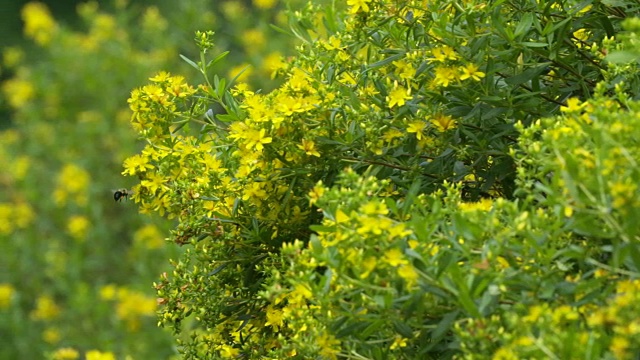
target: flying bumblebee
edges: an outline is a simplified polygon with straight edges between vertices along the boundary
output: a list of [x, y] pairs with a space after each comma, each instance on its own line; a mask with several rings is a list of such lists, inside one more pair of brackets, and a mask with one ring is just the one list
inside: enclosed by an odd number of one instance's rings
[[132, 192], [128, 190], [123, 188], [123, 189], [114, 190], [114, 196], [113, 194], [114, 199], [116, 202], [120, 202], [123, 198], [127, 200], [129, 196], [133, 194]]

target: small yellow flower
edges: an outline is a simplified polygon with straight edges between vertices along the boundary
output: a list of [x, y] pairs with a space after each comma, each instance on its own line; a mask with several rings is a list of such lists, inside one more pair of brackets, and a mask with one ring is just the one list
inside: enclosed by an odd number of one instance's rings
[[77, 215], [69, 218], [67, 226], [67, 230], [71, 237], [78, 241], [81, 241], [85, 239], [88, 230], [90, 225], [89, 220], [85, 216]]
[[350, 13], [353, 14], [357, 13], [361, 11], [364, 12], [369, 12], [370, 8], [369, 9], [368, 3], [372, 0], [347, 0], [347, 5], [351, 6]]
[[57, 25], [47, 7], [43, 3], [35, 2], [29, 2], [23, 7], [21, 12], [22, 18], [25, 24], [24, 32], [27, 37], [33, 39], [38, 45], [48, 45], [51, 41], [57, 29]]
[[401, 336], [397, 335], [396, 335], [393, 342], [390, 347], [391, 350], [398, 348], [406, 347], [407, 345], [407, 339]]
[[561, 106], [560, 109], [563, 112], [570, 113], [579, 111], [587, 105], [587, 103], [581, 103], [579, 99], [575, 97], [574, 97], [567, 99], [567, 105], [565, 106]]
[[403, 106], [407, 100], [411, 99], [411, 88], [406, 89], [398, 85], [397, 80], [394, 84], [394, 88], [390, 92], [386, 99], [388, 103], [389, 108], [393, 108], [395, 106]]
[[277, 4], [277, 0], [253, 0], [253, 4], [256, 8], [263, 9], [269, 9], [273, 8]]
[[58, 317], [61, 311], [54, 301], [50, 296], [46, 295], [42, 295], [37, 299], [36, 304], [36, 308], [32, 311], [30, 315], [33, 320], [41, 320], [46, 321], [54, 319]]
[[408, 122], [407, 131], [409, 133], [415, 133], [418, 140], [421, 140], [423, 136], [423, 131], [427, 125], [424, 121], [420, 120], [415, 120], [409, 123]]
[[458, 68], [452, 67], [440, 66], [434, 69], [434, 76], [433, 83], [437, 86], [448, 87], [451, 83], [455, 82], [458, 77]]
[[479, 81], [480, 79], [485, 77], [485, 73], [480, 71], [478, 71], [478, 67], [474, 64], [469, 64], [467, 65], [460, 68], [460, 69], [462, 73], [460, 76], [460, 80], [464, 80], [470, 78], [476, 81]]
[[404, 257], [404, 255], [400, 249], [396, 248], [393, 248], [385, 252], [384, 257], [384, 261], [388, 264], [395, 267], [401, 265], [409, 264], [408, 263], [408, 262]]
[[298, 149], [299, 148], [305, 151], [306, 155], [320, 157], [320, 154], [315, 147], [315, 143], [314, 142], [310, 140], [302, 139], [302, 144], [298, 145]]
[[418, 278], [418, 274], [412, 265], [408, 264], [399, 267], [397, 271], [398, 271], [398, 275], [406, 282], [408, 288], [410, 288], [414, 286]]
[[15, 289], [11, 284], [3, 283], [4, 284], [0, 284], [0, 309], [4, 309], [8, 308], [11, 304], [12, 299], [15, 293]]
[[280, 327], [284, 325], [283, 316], [283, 311], [279, 309], [276, 309], [271, 306], [267, 306], [266, 315], [267, 320], [264, 327], [271, 326], [274, 331], [278, 332]]
[[54, 344], [58, 343], [61, 339], [61, 335], [59, 331], [57, 329], [53, 328], [48, 328], [43, 331], [42, 336], [43, 340], [48, 343], [50, 344]]
[[454, 49], [448, 46], [441, 46], [443, 47], [439, 47], [435, 48], [431, 51], [433, 58], [428, 59], [433, 62], [433, 61], [440, 62], [444, 62], [447, 60], [455, 60], [459, 58], [457, 54]]
[[55, 360], [74, 360], [79, 359], [80, 356], [78, 351], [72, 348], [58, 348], [52, 355], [52, 359]]
[[453, 117], [446, 115], [440, 114], [438, 115], [437, 115], [431, 119], [431, 123], [441, 132], [443, 132], [456, 127], [456, 122], [453, 118]]
[[324, 194], [325, 189], [323, 186], [322, 182], [319, 182], [319, 183], [315, 185], [308, 195], [310, 199], [310, 203], [311, 205], [315, 204], [320, 197]]
[[85, 356], [86, 360], [115, 360], [115, 356], [113, 353], [109, 352], [103, 352], [96, 350], [91, 350], [86, 352]]

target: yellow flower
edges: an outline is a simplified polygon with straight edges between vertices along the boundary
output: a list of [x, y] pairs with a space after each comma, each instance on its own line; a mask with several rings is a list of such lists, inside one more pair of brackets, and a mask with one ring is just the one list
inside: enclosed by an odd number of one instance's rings
[[377, 264], [377, 258], [372, 256], [370, 256], [365, 259], [362, 263], [363, 269], [364, 271], [358, 276], [362, 279], [368, 277], [375, 268]]
[[283, 316], [283, 311], [279, 309], [276, 309], [271, 306], [267, 306], [266, 316], [267, 320], [264, 327], [271, 326], [274, 331], [278, 332], [280, 327], [284, 325]]
[[78, 215], [70, 217], [67, 226], [67, 231], [75, 240], [80, 241], [84, 240], [86, 236], [89, 226], [89, 220], [85, 216]]
[[272, 143], [272, 137], [267, 137], [265, 128], [259, 130], [251, 130], [246, 133], [246, 139], [247, 141], [245, 147], [248, 150], [255, 148], [256, 150], [261, 151], [265, 148], [263, 144]]
[[43, 340], [46, 342], [50, 344], [54, 344], [59, 342], [61, 338], [60, 332], [57, 329], [53, 328], [48, 328], [43, 331], [42, 336]]
[[411, 99], [411, 88], [406, 89], [403, 87], [398, 86], [397, 82], [394, 82], [394, 88], [390, 92], [386, 99], [388, 103], [389, 108], [393, 108], [395, 106], [403, 106], [407, 100]]
[[454, 60], [458, 59], [458, 55], [456, 53], [454, 49], [448, 46], [441, 46], [443, 47], [439, 47], [432, 49], [431, 53], [432, 53], [433, 58], [428, 59], [431, 61], [444, 62], [447, 60]]
[[407, 339], [399, 335], [396, 335], [393, 342], [390, 347], [391, 350], [398, 348], [406, 347], [407, 345]]
[[310, 199], [310, 203], [311, 205], [315, 204], [320, 197], [324, 194], [325, 189], [323, 186], [321, 181], [320, 180], [309, 193], [308, 195]]
[[13, 220], [14, 216], [14, 208], [12, 204], [8, 203], [0, 203], [0, 234], [7, 235], [13, 232], [14, 228], [14, 224]]
[[399, 276], [407, 283], [407, 288], [411, 288], [416, 282], [418, 278], [418, 274], [412, 265], [408, 264], [407, 265], [403, 265], [399, 267], [397, 271]]
[[485, 77], [485, 73], [480, 71], [478, 71], [478, 67], [474, 64], [469, 64], [467, 65], [460, 68], [460, 69], [462, 73], [460, 76], [460, 80], [464, 80], [470, 78], [478, 82], [481, 78]]
[[89, 173], [80, 167], [73, 164], [66, 164], [63, 168], [57, 178], [57, 187], [54, 193], [54, 201], [60, 206], [66, 204], [69, 197], [70, 199], [78, 205], [83, 206], [88, 202], [88, 195], [87, 195], [90, 179]]
[[31, 82], [18, 78], [14, 78], [6, 81], [2, 84], [2, 91], [7, 99], [8, 104], [13, 108], [16, 109], [20, 108], [27, 104], [29, 101], [35, 97], [35, 89]]
[[115, 360], [115, 356], [113, 353], [109, 352], [103, 352], [96, 350], [91, 350], [86, 352], [85, 357], [86, 360]]
[[3, 283], [1, 284], [0, 285], [0, 309], [4, 309], [8, 308], [11, 304], [12, 299], [15, 293], [15, 289], [11, 284]]
[[117, 295], [117, 290], [118, 290], [116, 286], [112, 284], [102, 286], [99, 293], [100, 293], [100, 299], [108, 301], [115, 300]]
[[6, 68], [12, 69], [21, 63], [24, 57], [24, 52], [21, 48], [17, 47], [6, 47], [2, 53], [3, 59], [3, 63]]
[[581, 109], [587, 105], [587, 103], [581, 103], [579, 99], [575, 97], [574, 97], [567, 99], [567, 105], [565, 106], [561, 106], [560, 109], [563, 112], [569, 113], [574, 112], [580, 111]]
[[153, 316], [157, 307], [157, 303], [155, 298], [146, 296], [142, 293], [136, 291], [132, 291], [125, 288], [120, 288], [116, 294], [118, 302], [116, 306], [116, 314], [120, 320], [125, 322], [129, 331], [134, 331], [139, 330], [141, 318], [145, 316]]
[[420, 120], [416, 120], [409, 123], [408, 122], [407, 131], [409, 133], [415, 133], [418, 140], [421, 140], [423, 136], [423, 131], [427, 124], [424, 121]]
[[58, 348], [52, 355], [52, 359], [55, 360], [74, 360], [79, 359], [80, 356], [78, 351], [72, 348]]
[[161, 248], [164, 244], [164, 238], [156, 226], [148, 224], [141, 228], [136, 231], [134, 235], [134, 243], [139, 244], [148, 249], [156, 249]]
[[263, 9], [269, 9], [273, 8], [277, 4], [277, 0], [253, 0], [253, 4], [256, 8]]
[[457, 68], [442, 66], [438, 66], [440, 67], [435, 68], [435, 76], [433, 81], [436, 86], [441, 86], [446, 87], [456, 80], [458, 76], [458, 70]]
[[248, 29], [243, 32], [241, 36], [241, 40], [245, 48], [248, 53], [254, 53], [260, 50], [264, 47], [266, 43], [266, 39], [264, 33], [257, 29]]
[[492, 199], [484, 198], [477, 202], [472, 203], [464, 202], [458, 204], [459, 209], [463, 211], [463, 212], [480, 211], [490, 211], [493, 205], [493, 201]]
[[302, 144], [297, 147], [305, 151], [306, 155], [320, 157], [320, 154], [315, 147], [315, 143], [314, 142], [310, 140], [302, 139]]
[[350, 13], [353, 14], [360, 12], [360, 11], [365, 12], [369, 12], [370, 8], [369, 9], [368, 3], [372, 0], [347, 0], [347, 5], [351, 6]]
[[628, 357], [628, 349], [630, 345], [629, 341], [625, 337], [615, 336], [611, 342], [610, 349], [617, 359], [623, 359]]
[[220, 349], [220, 356], [223, 358], [237, 358], [240, 352], [239, 349], [235, 348], [231, 345], [223, 344]]
[[30, 315], [33, 320], [42, 320], [44, 321], [51, 320], [58, 317], [61, 311], [59, 307], [55, 303], [51, 297], [47, 295], [42, 295], [37, 299], [36, 304], [36, 308], [32, 311]]
[[404, 259], [404, 255], [400, 249], [396, 248], [392, 248], [392, 249], [386, 251], [383, 258], [386, 263], [392, 266], [396, 267], [396, 266], [408, 264], [408, 260]]
[[456, 122], [452, 117], [447, 115], [440, 114], [435, 116], [435, 117], [431, 119], [431, 123], [441, 132], [443, 132], [456, 127]]
[[57, 29], [57, 25], [55, 21], [52, 17], [47, 7], [43, 3], [35, 2], [30, 2], [23, 7], [21, 12], [22, 18], [25, 24], [24, 32], [27, 37], [33, 39], [38, 45], [45, 45], [49, 44]]
[[250, 65], [246, 63], [243, 63], [238, 65], [231, 68], [228, 72], [228, 76], [231, 80], [237, 76], [236, 82], [247, 82], [248, 79], [252, 72]]

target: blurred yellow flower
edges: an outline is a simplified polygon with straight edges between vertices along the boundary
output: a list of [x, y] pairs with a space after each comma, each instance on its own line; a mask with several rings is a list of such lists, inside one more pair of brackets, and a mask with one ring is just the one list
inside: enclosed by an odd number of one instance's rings
[[21, 12], [22, 18], [25, 24], [24, 33], [27, 37], [33, 39], [38, 45], [45, 45], [49, 44], [57, 29], [57, 25], [45, 4], [37, 2], [30, 2], [23, 7]]
[[391, 248], [393, 249], [388, 250], [385, 252], [383, 260], [388, 264], [394, 267], [407, 264], [408, 262], [404, 257], [404, 255], [400, 249], [396, 248]]
[[61, 311], [54, 301], [50, 296], [46, 295], [42, 295], [37, 299], [35, 308], [30, 315], [33, 320], [41, 320], [46, 321], [54, 319], [58, 317]]
[[155, 315], [155, 313], [157, 306], [156, 298], [146, 296], [142, 293], [124, 288], [119, 288], [117, 292], [117, 296], [116, 313], [119, 319], [125, 322], [129, 331], [135, 331], [139, 329], [142, 317]]
[[112, 284], [107, 284], [109, 285], [102, 286], [100, 290], [100, 299], [108, 301], [114, 300], [116, 297], [117, 293], [117, 289], [116, 285]]
[[115, 356], [113, 353], [109, 352], [103, 352], [96, 350], [91, 350], [86, 352], [85, 359], [88, 360], [115, 360]]
[[59, 331], [55, 328], [48, 328], [43, 331], [42, 336], [43, 340], [49, 344], [53, 344], [57, 343], [61, 340], [61, 336]]
[[75, 360], [79, 359], [80, 356], [78, 351], [72, 348], [60, 348], [55, 351], [52, 355], [52, 360]]
[[399, 267], [397, 271], [399, 276], [406, 282], [407, 288], [412, 288], [415, 284], [418, 278], [418, 274], [412, 265], [408, 264]]
[[231, 68], [228, 72], [228, 76], [231, 80], [237, 76], [236, 82], [247, 82], [247, 81], [249, 77], [252, 73], [252, 68], [248, 65], [250, 64], [243, 63]]
[[264, 47], [266, 43], [266, 39], [263, 31], [256, 29], [249, 29], [244, 31], [241, 35], [241, 40], [245, 48], [248, 53], [254, 53], [258, 51]]
[[10, 284], [6, 283], [2, 283], [1, 285], [0, 283], [0, 309], [4, 309], [8, 308], [11, 304], [12, 299], [15, 293], [15, 288]]
[[57, 187], [54, 191], [54, 200], [58, 206], [64, 206], [69, 200], [81, 206], [85, 206], [88, 201], [88, 188], [90, 180], [89, 173], [80, 167], [73, 164], [66, 164], [57, 177]]
[[163, 234], [159, 231], [157, 227], [151, 224], [147, 224], [141, 228], [136, 231], [134, 235], [134, 243], [139, 244], [148, 249], [157, 249], [162, 247], [165, 243]]
[[484, 198], [476, 202], [471, 203], [469, 202], [462, 202], [458, 204], [458, 208], [464, 212], [479, 211], [490, 211], [493, 206], [493, 199]]
[[21, 63], [24, 57], [24, 52], [22, 48], [16, 47], [7, 47], [2, 51], [3, 61], [3, 65], [7, 68], [12, 69]]
[[14, 217], [13, 213], [14, 207], [9, 203], [0, 203], [0, 235], [7, 235], [12, 233], [14, 229], [13, 217]]
[[277, 4], [277, 0], [253, 0], [253, 4], [256, 8], [263, 9], [270, 9], [276, 6]]
[[13, 78], [6, 81], [2, 84], [2, 91], [7, 100], [8, 103], [12, 108], [17, 109], [22, 107], [35, 97], [35, 89], [31, 82], [24, 80], [20, 78]]
[[71, 216], [68, 221], [67, 226], [67, 230], [70, 235], [77, 241], [81, 241], [85, 240], [86, 234], [88, 230], [90, 224], [88, 219], [85, 216], [78, 215], [74, 216]]

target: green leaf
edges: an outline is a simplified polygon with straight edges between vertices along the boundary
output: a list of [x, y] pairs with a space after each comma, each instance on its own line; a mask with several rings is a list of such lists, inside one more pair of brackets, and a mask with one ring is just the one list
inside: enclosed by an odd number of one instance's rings
[[413, 336], [413, 330], [410, 326], [405, 323], [400, 321], [401, 320], [397, 320], [393, 321], [394, 329], [401, 335], [406, 338], [412, 338]]
[[444, 315], [441, 320], [431, 334], [432, 342], [437, 343], [439, 339], [441, 339], [444, 335], [450, 331], [451, 327], [457, 318], [459, 314], [459, 310], [455, 310]]
[[207, 63], [206, 68], [207, 69], [214, 65], [226, 57], [230, 52], [231, 51], [224, 51], [213, 59]]
[[519, 38], [525, 35], [531, 28], [531, 26], [533, 22], [533, 14], [530, 12], [528, 12], [523, 15], [514, 32], [514, 36], [515, 38]]
[[616, 51], [606, 56], [606, 60], [612, 63], [617, 64], [625, 64], [630, 63], [636, 61], [640, 61], [640, 54], [628, 51]]
[[505, 83], [512, 85], [517, 85], [525, 83], [529, 81], [535, 77], [541, 75], [547, 68], [548, 70], [549, 63], [543, 63], [543, 64], [533, 68], [530, 68], [521, 73], [511, 77], [505, 79]]
[[201, 70], [199, 65], [185, 56], [181, 54], [179, 56], [186, 62], [191, 66], [197, 70], [201, 72], [203, 70]]
[[366, 71], [368, 71], [376, 68], [385, 66], [393, 62], [394, 61], [401, 59], [405, 56], [405, 52], [401, 52], [374, 63], [367, 66]]

